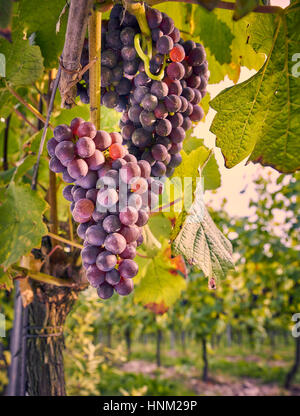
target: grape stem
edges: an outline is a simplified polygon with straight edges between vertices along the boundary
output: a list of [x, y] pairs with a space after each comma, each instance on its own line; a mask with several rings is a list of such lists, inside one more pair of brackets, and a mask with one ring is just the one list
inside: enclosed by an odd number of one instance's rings
[[[6, 87], [11, 94], [21, 103], [33, 114], [40, 120], [44, 123], [46, 123], [46, 119], [44, 117], [36, 108], [26, 101], [25, 101], [23, 97], [22, 97], [7, 83], [6, 82]], [[49, 125], [51, 128], [53, 127], [49, 124]]]
[[139, 33], [135, 35], [134, 42], [135, 48], [139, 56], [143, 61], [144, 63], [145, 71], [149, 78], [160, 81], [164, 76], [164, 72], [166, 64], [166, 55], [164, 55], [164, 60], [163, 65], [159, 73], [160, 74], [154, 75], [152, 74], [149, 67], [149, 55], [152, 56], [152, 40], [147, 40], [146, 43], [148, 47], [147, 48], [147, 53], [148, 55], [145, 54], [140, 45], [141, 34]]
[[90, 117], [92, 122], [95, 126], [97, 130], [100, 130], [101, 106], [100, 102], [101, 100], [101, 67], [100, 63], [101, 59], [101, 33], [102, 13], [98, 10], [94, 10], [91, 14], [88, 21], [89, 43], [89, 62], [96, 61], [89, 69], [89, 86], [90, 108]]
[[19, 119], [21, 119], [27, 123], [35, 132], [38, 132], [38, 128], [27, 119], [25, 115], [18, 110], [13, 105], [13, 110]]
[[[252, 10], [252, 12], [259, 13], [269, 13], [273, 14], [278, 13], [282, 13], [283, 9], [281, 7], [277, 6], [259, 5]], [[147, 0], [147, 4], [151, 6], [171, 1], [180, 2], [191, 4], [201, 5], [201, 0]], [[235, 10], [235, 3], [227, 2], [223, 1], [219, 1], [214, 8], [216, 8], [228, 10]], [[203, 7], [205, 7], [204, 4]]]
[[13, 279], [22, 278], [24, 278], [29, 277], [34, 280], [44, 283], [49, 284], [56, 286], [63, 287], [74, 287], [78, 285], [74, 282], [64, 279], [59, 278], [43, 273], [30, 270], [19, 266], [14, 265], [10, 268], [14, 274], [17, 273], [19, 274]]
[[141, 33], [147, 38], [145, 39], [150, 38], [151, 40], [151, 31], [148, 25], [145, 12], [145, 7], [143, 2], [135, 2], [126, 0], [124, 1], [125, 5], [125, 9], [127, 9], [131, 14], [135, 15], [136, 18], [139, 24], [141, 31]]

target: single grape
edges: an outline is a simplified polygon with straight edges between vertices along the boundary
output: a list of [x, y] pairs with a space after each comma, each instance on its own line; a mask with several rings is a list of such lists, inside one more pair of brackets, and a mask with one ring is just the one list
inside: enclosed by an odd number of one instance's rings
[[88, 268], [86, 274], [87, 279], [91, 285], [92, 287], [96, 288], [100, 286], [105, 280], [105, 273], [99, 270], [96, 264], [90, 264]]
[[182, 161], [182, 155], [181, 157], [180, 153], [175, 153], [177, 154], [172, 154], [171, 160], [169, 164], [169, 167], [174, 168], [180, 165]]
[[173, 47], [169, 54], [171, 61], [176, 62], [181, 62], [184, 60], [185, 56], [185, 51], [182, 45], [175, 43]]
[[170, 94], [179, 95], [177, 96], [181, 95], [183, 89], [180, 81], [176, 80], [174, 81], [173, 81], [169, 87], [169, 94], [172, 95]]
[[179, 143], [173, 143], [170, 149], [169, 148], [169, 153], [172, 155], [178, 153], [182, 150], [183, 146], [183, 143], [181, 142]]
[[72, 130], [73, 135], [77, 136], [78, 134], [77, 129], [78, 131], [78, 127], [85, 121], [80, 117], [77, 117], [73, 119], [70, 124], [71, 132]]
[[[113, 80], [113, 71], [108, 68], [104, 66], [101, 66], [101, 86], [104, 87], [109, 87]], [[102, 96], [103, 98], [103, 94], [101, 94]]]
[[130, 93], [131, 89], [131, 84], [130, 80], [126, 78], [122, 78], [119, 82], [117, 86], [116, 87], [116, 92], [120, 95], [126, 95]]
[[108, 251], [103, 251], [97, 256], [96, 260], [96, 264], [99, 269], [100, 270], [106, 272], [113, 270], [117, 263], [117, 257], [112, 253]]
[[169, 53], [172, 49], [174, 45], [174, 43], [171, 37], [169, 36], [164, 35], [160, 37], [159, 37], [156, 43], [156, 48], [159, 53], [164, 55]]
[[58, 143], [55, 149], [55, 155], [65, 167], [66, 166], [75, 158], [75, 153], [74, 144], [70, 141], [60, 141], [62, 142]]
[[125, 239], [127, 243], [127, 244], [132, 243], [137, 239], [140, 233], [140, 230], [138, 226], [134, 225], [129, 225], [131, 226], [123, 226], [120, 231], [120, 233]]
[[73, 186], [72, 185], [68, 185], [64, 187], [63, 192], [62, 192], [65, 199], [71, 202], [73, 202], [74, 201], [73, 196], [71, 191], [72, 191]]
[[69, 175], [67, 168], [65, 168], [62, 173], [62, 178], [64, 182], [68, 183], [72, 183], [74, 182], [74, 178]]
[[174, 23], [173, 19], [172, 19], [166, 15], [164, 15], [162, 20], [159, 26], [159, 27], [163, 32], [166, 35], [168, 35], [173, 32], [175, 26]]
[[140, 160], [139, 162], [138, 160], [138, 165], [140, 168], [141, 172], [141, 176], [144, 178], [148, 178], [150, 176], [151, 172], [151, 167], [149, 163], [145, 160]]
[[142, 244], [144, 239], [142, 234], [141, 233], [136, 242], [137, 243], [137, 247], [138, 247]]
[[113, 160], [112, 164], [112, 168], [116, 170], [122, 169], [121, 168], [125, 165], [126, 165], [127, 162], [123, 159], [122, 158], [118, 158], [118, 159]]
[[93, 225], [88, 228], [86, 232], [86, 236], [85, 238], [88, 243], [92, 245], [98, 246], [102, 246], [107, 236], [107, 235], [102, 226], [98, 224], [97, 225]]
[[98, 177], [96, 172], [94, 171], [88, 171], [88, 172], [84, 177], [80, 177], [80, 178], [76, 180], [76, 185], [78, 185], [85, 189], [95, 188], [97, 183]]
[[134, 29], [130, 27], [125, 27], [120, 33], [120, 38], [123, 45], [128, 46], [133, 46], [134, 44], [134, 38], [136, 33]]
[[91, 200], [95, 205], [97, 201], [97, 199], [98, 189], [94, 188], [90, 188], [92, 189], [87, 190], [86, 194], [86, 198]]
[[139, 227], [141, 227], [147, 224], [149, 218], [149, 214], [144, 210], [139, 210], [138, 215], [138, 220], [136, 221], [136, 225]]
[[[133, 96], [134, 94], [134, 98], [138, 104], [141, 103], [141, 102], [145, 95], [149, 93], [149, 91], [150, 91], [148, 87], [144, 85], [140, 86], [138, 86], [134, 91]], [[129, 117], [129, 114], [128, 115]]]
[[[169, 150], [172, 144], [170, 139], [167, 137], [162, 137], [158, 136], [156, 140], [156, 144], [160, 144], [164, 146], [167, 150]], [[177, 114], [176, 112], [175, 116]]]
[[191, 99], [191, 104], [195, 105], [199, 104], [202, 98], [201, 92], [197, 89], [195, 88], [193, 89], [194, 93], [194, 97], [192, 101]]
[[96, 136], [97, 131], [93, 123], [89, 122], [84, 122], [80, 124], [77, 130], [77, 134], [79, 138], [84, 137], [88, 137], [92, 139]]
[[192, 122], [189, 117], [184, 117], [183, 122], [181, 127], [186, 131], [190, 129], [192, 126]]
[[109, 251], [114, 254], [119, 254], [126, 249], [126, 241], [123, 235], [118, 233], [112, 233], [106, 236], [104, 243], [105, 249]]
[[191, 115], [193, 111], [193, 105], [189, 102], [188, 101], [187, 109], [183, 112], [182, 113], [183, 117], [187, 117]]
[[112, 215], [108, 215], [103, 221], [102, 225], [104, 230], [108, 233], [113, 233], [118, 232], [121, 228], [121, 223], [118, 215], [114, 215], [110, 214]]
[[151, 34], [152, 36], [153, 41], [156, 42], [157, 42], [159, 38], [163, 36], [163, 33], [161, 29], [157, 28], [153, 29]]
[[195, 88], [196, 88], [200, 87], [201, 81], [201, 80], [200, 76], [198, 76], [193, 74], [188, 78], [186, 79], [188, 87]]
[[89, 245], [89, 246], [84, 247], [81, 252], [82, 261], [87, 264], [89, 264], [91, 265], [96, 263], [97, 256], [98, 256], [101, 250], [98, 247]]
[[75, 179], [78, 179], [87, 175], [88, 171], [88, 166], [86, 162], [82, 159], [74, 159], [68, 164], [67, 171], [70, 176]]
[[138, 267], [137, 263], [130, 259], [125, 259], [124, 261], [123, 259], [119, 265], [119, 270], [118, 268], [120, 275], [124, 278], [132, 278], [136, 276], [138, 272]]
[[[158, 121], [158, 122], [155, 129], [156, 133], [160, 136], [167, 136], [171, 133], [172, 129], [172, 125], [170, 121], [167, 119], [162, 119]], [[152, 154], [153, 156], [153, 153]]]
[[107, 188], [109, 189], [100, 189], [98, 192], [97, 198], [97, 202], [103, 207], [105, 208], [109, 208], [113, 206], [117, 203], [119, 198], [116, 190], [112, 188]]
[[64, 124], [63, 124], [56, 126], [53, 132], [55, 140], [58, 142], [72, 140], [73, 136], [72, 130], [71, 129], [68, 125]]
[[175, 127], [177, 128], [173, 128], [169, 136], [173, 144], [174, 143], [178, 143], [183, 142], [183, 141], [185, 137], [185, 132], [183, 128], [181, 127]]
[[85, 238], [86, 232], [89, 226], [94, 224], [92, 224], [89, 220], [89, 222], [79, 224], [79, 226], [77, 228], [77, 234], [80, 238], [84, 240]]
[[53, 136], [52, 138], [48, 140], [47, 145], [47, 150], [50, 157], [56, 156], [55, 155], [55, 149], [58, 144], [58, 143]]
[[114, 269], [112, 269], [112, 270], [105, 273], [105, 278], [106, 282], [112, 286], [113, 286], [117, 285], [120, 281], [120, 275], [118, 270]]
[[172, 62], [167, 66], [167, 70], [166, 70], [168, 77], [172, 80], [180, 80], [184, 77], [185, 71], [185, 69], [183, 65], [179, 62]]
[[164, 103], [166, 107], [169, 112], [178, 112], [181, 106], [181, 102], [180, 98], [176, 95], [170, 95], [166, 97], [165, 96]]
[[194, 48], [189, 52], [187, 63], [192, 66], [200, 65], [204, 62], [206, 58], [206, 54], [203, 46], [201, 45]]
[[200, 121], [204, 116], [204, 111], [201, 106], [195, 105], [194, 104], [192, 113], [190, 115], [190, 120], [196, 122]]
[[195, 42], [191, 40], [188, 40], [184, 42], [182, 46], [184, 47], [185, 53], [188, 56], [192, 50], [193, 49], [196, 47], [196, 43]]
[[139, 120], [140, 115], [143, 110], [139, 105], [135, 105], [131, 106], [128, 112], [129, 119], [135, 124], [139, 124], [140, 122], [140, 118]]
[[98, 293], [99, 298], [103, 299], [103, 300], [111, 298], [113, 296], [114, 290], [112, 286], [106, 282], [105, 282], [99, 286], [97, 290], [97, 295]]
[[110, 146], [109, 150], [109, 154], [111, 158], [111, 159], [115, 160], [116, 159], [122, 158], [125, 156], [126, 152], [125, 148], [120, 144], [118, 143], [114, 143]]
[[181, 113], [176, 113], [173, 115], [168, 116], [168, 120], [171, 122], [172, 128], [180, 127], [182, 124], [184, 119]]
[[76, 202], [80, 200], [81, 199], [85, 199], [86, 197], [86, 190], [80, 187], [78, 187], [74, 193], [73, 196], [74, 201]]
[[178, 43], [180, 40], [180, 32], [178, 28], [174, 27], [173, 31], [168, 35], [172, 38], [172, 39], [174, 43]]
[[[166, 147], [161, 144], [155, 144], [151, 149], [151, 150], [152, 155], [156, 161], [163, 161], [166, 159], [168, 152], [166, 148]], [[168, 120], [163, 120], [166, 121]], [[146, 192], [146, 189], [145, 190]]]
[[120, 212], [119, 217], [120, 220], [122, 224], [127, 226], [130, 225], [134, 225], [138, 218], [138, 214], [137, 210], [133, 207], [128, 206], [124, 211]]
[[124, 46], [121, 50], [121, 57], [122, 57], [124, 61], [131, 61], [135, 59], [137, 55], [136, 51], [134, 47], [135, 46]]
[[134, 80], [134, 84], [136, 87], [145, 86], [150, 83], [151, 80], [145, 72], [140, 72], [135, 76]]
[[130, 243], [129, 245], [128, 243], [125, 249], [122, 253], [119, 254], [120, 258], [125, 259], [134, 259], [136, 256], [136, 248], [134, 244]]
[[120, 174], [120, 179], [125, 183], [130, 183], [132, 179], [140, 176], [141, 172], [140, 168], [138, 164], [134, 162], [128, 162], [126, 165], [121, 168], [119, 172]]
[[112, 140], [113, 145], [115, 143], [123, 144], [121, 143], [123, 142], [121, 134], [117, 132], [113, 132], [109, 134], [111, 135], [110, 136]]
[[122, 131], [122, 136], [124, 140], [130, 140], [133, 133], [135, 129], [135, 126], [132, 124], [128, 124], [123, 127], [121, 133]]
[[140, 148], [144, 148], [150, 145], [151, 143], [152, 138], [151, 134], [144, 129], [142, 128], [137, 128], [133, 133], [131, 139], [134, 145]]
[[90, 170], [98, 170], [105, 162], [105, 158], [103, 154], [100, 150], [96, 149], [93, 155], [86, 159], [86, 161]]
[[120, 38], [120, 31], [118, 30], [109, 30], [109, 31], [106, 35], [106, 42], [107, 46], [113, 49], [115, 49], [117, 50], [121, 48], [122, 44]]
[[158, 119], [163, 119], [167, 117], [168, 115], [168, 111], [164, 103], [160, 101], [154, 111], [155, 117]]
[[133, 59], [135, 60], [129, 61], [125, 61], [123, 62], [123, 66], [124, 72], [128, 75], [135, 75], [138, 69], [139, 65], [139, 59], [137, 58]]
[[153, 81], [151, 87], [150, 92], [151, 90], [151, 94], [156, 96], [158, 100], [161, 100], [168, 95], [168, 86], [165, 82], [161, 81]]
[[[130, 187], [131, 191], [139, 195], [140, 195], [147, 191], [148, 187], [148, 184], [145, 178], [139, 177], [135, 177], [130, 180]], [[161, 145], [156, 145], [159, 146]]]
[[[59, 173], [64, 172], [65, 168], [60, 161], [56, 156], [52, 157], [51, 158], [49, 164], [49, 169], [54, 172], [57, 173]], [[73, 180], [72, 181], [73, 183]]]
[[156, 9], [150, 8], [149, 7], [146, 11], [146, 16], [149, 27], [152, 29], [158, 28], [162, 21], [162, 15], [160, 11]]
[[181, 106], [179, 110], [179, 111], [183, 113], [184, 112], [187, 110], [189, 102], [188, 101], [185, 97], [181, 96], [179, 97], [181, 101]]
[[157, 160], [153, 166], [152, 165], [151, 171], [151, 175], [155, 177], [160, 177], [164, 175], [166, 171], [166, 167], [163, 162], [158, 161]]
[[141, 159], [146, 161], [150, 164], [150, 168], [155, 163], [155, 159], [153, 157], [150, 151], [148, 150], [146, 150], [142, 153], [141, 158]]
[[76, 150], [78, 156], [83, 158], [87, 158], [91, 157], [94, 153], [96, 149], [95, 143], [91, 138], [87, 137], [82, 137], [76, 142], [75, 146]]
[[147, 111], [153, 111], [157, 107], [158, 101], [157, 97], [155, 95], [151, 94], [146, 94], [143, 98], [141, 102], [141, 106]]
[[147, 129], [147, 128], [155, 125], [156, 119], [154, 112], [151, 112], [144, 110], [140, 113], [139, 118], [139, 120], [143, 128]]
[[122, 296], [126, 296], [130, 294], [133, 290], [134, 286], [133, 280], [131, 279], [129, 279], [121, 278], [120, 282], [115, 286], [114, 287], [115, 291], [120, 295]]
[[101, 54], [101, 65], [105, 66], [111, 69], [113, 69], [116, 65], [118, 61], [118, 57], [117, 52], [111, 49], [105, 49], [107, 50], [103, 50]]
[[128, 162], [132, 162], [137, 163], [137, 161], [136, 157], [132, 154], [129, 153], [125, 155], [123, 159], [124, 161]]
[[90, 218], [94, 210], [94, 204], [91, 200], [84, 198], [79, 200], [75, 203], [74, 213], [75, 212], [82, 218]]
[[104, 95], [102, 99], [103, 101], [103, 105], [107, 107], [112, 109], [113, 108], [118, 104], [119, 96], [116, 91], [107, 91]]

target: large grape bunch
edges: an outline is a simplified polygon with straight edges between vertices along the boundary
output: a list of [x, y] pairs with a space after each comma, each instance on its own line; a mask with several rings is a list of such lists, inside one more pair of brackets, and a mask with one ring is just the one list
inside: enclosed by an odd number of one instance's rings
[[155, 177], [172, 176], [175, 168], [180, 164], [182, 159], [180, 154], [185, 136], [185, 132], [192, 127], [192, 123], [200, 121], [204, 115], [203, 109], [198, 105], [205, 95], [209, 76], [205, 51], [203, 46], [191, 40], [183, 41], [180, 37], [180, 32], [175, 26], [173, 20], [164, 13], [146, 6], [146, 17], [152, 36], [152, 57], [148, 62], [139, 58], [137, 36], [142, 36], [135, 17], [124, 11], [123, 7], [117, 3], [112, 9], [109, 20], [104, 26], [102, 37], [103, 44], [101, 69], [102, 73], [102, 104], [106, 106], [123, 112], [120, 124], [123, 141], [127, 144], [129, 152], [139, 160], [147, 160], [151, 166], [151, 175]]
[[71, 202], [71, 210], [74, 220], [79, 224], [77, 230], [78, 236], [84, 240], [84, 247], [81, 253], [83, 265], [86, 270], [86, 276], [91, 285], [97, 289], [99, 297], [103, 299], [109, 298], [113, 295], [114, 291], [121, 295], [126, 295], [132, 292], [133, 288], [132, 278], [138, 273], [138, 266], [134, 259], [136, 255], [136, 248], [143, 242], [142, 227], [147, 223], [151, 206], [156, 205], [161, 188], [160, 183], [150, 178], [151, 170], [150, 164], [145, 161], [138, 161], [122, 144], [122, 138], [120, 133], [109, 133], [99, 130], [90, 122], [86, 122], [80, 118], [74, 118], [69, 126], [64, 124], [57, 126], [54, 130], [54, 137], [48, 141], [47, 147], [50, 158], [50, 169], [57, 173], [62, 173], [63, 180], [68, 183], [63, 192], [64, 197]]

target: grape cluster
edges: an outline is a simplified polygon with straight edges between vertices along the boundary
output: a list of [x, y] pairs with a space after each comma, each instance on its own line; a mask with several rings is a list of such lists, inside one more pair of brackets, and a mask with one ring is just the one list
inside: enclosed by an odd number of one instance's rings
[[91, 285], [97, 289], [100, 298], [106, 299], [112, 296], [115, 290], [119, 295], [128, 295], [133, 289], [133, 283], [132, 278], [138, 273], [138, 266], [134, 259], [136, 255], [136, 248], [143, 242], [142, 227], [147, 223], [151, 206], [156, 205], [161, 188], [160, 184], [150, 177], [151, 171], [150, 163], [143, 161], [138, 161], [122, 144], [122, 136], [118, 133], [108, 133], [102, 130], [97, 131], [94, 125], [79, 118], [74, 118], [69, 126], [64, 124], [57, 126], [54, 130], [54, 137], [48, 141], [47, 147], [50, 158], [50, 169], [57, 173], [62, 173], [63, 180], [69, 184], [63, 190], [64, 197], [71, 202], [71, 211], [74, 219], [78, 224], [77, 235], [84, 240], [84, 247], [81, 253], [83, 265], [86, 270], [87, 278]]
[[[174, 25], [173, 20], [165, 14], [155, 9], [147, 7], [146, 16], [152, 35], [152, 48], [154, 52], [149, 62], [150, 73], [140, 65], [138, 74], [134, 77], [132, 91], [128, 98], [128, 106], [122, 117], [120, 124], [122, 136], [128, 147], [129, 152], [136, 156], [138, 160], [147, 160], [151, 166], [151, 175], [159, 177], [172, 176], [175, 168], [182, 162], [181, 152], [186, 131], [192, 127], [192, 122], [200, 121], [204, 115], [203, 109], [198, 105], [205, 94], [209, 75], [204, 47], [190, 40], [184, 41], [180, 38], [180, 32]], [[162, 80], [152, 79], [164, 69], [164, 76]]]

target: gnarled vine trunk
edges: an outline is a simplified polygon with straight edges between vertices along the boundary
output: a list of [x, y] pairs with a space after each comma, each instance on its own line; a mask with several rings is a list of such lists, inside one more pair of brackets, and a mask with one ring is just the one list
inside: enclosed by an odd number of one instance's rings
[[70, 288], [61, 288], [43, 284], [33, 284], [34, 300], [28, 307], [28, 319], [29, 325], [28, 329], [27, 350], [27, 393], [31, 396], [65, 396], [66, 392], [64, 374], [63, 351], [65, 346], [64, 342], [63, 329], [66, 318], [77, 298], [77, 292]]

